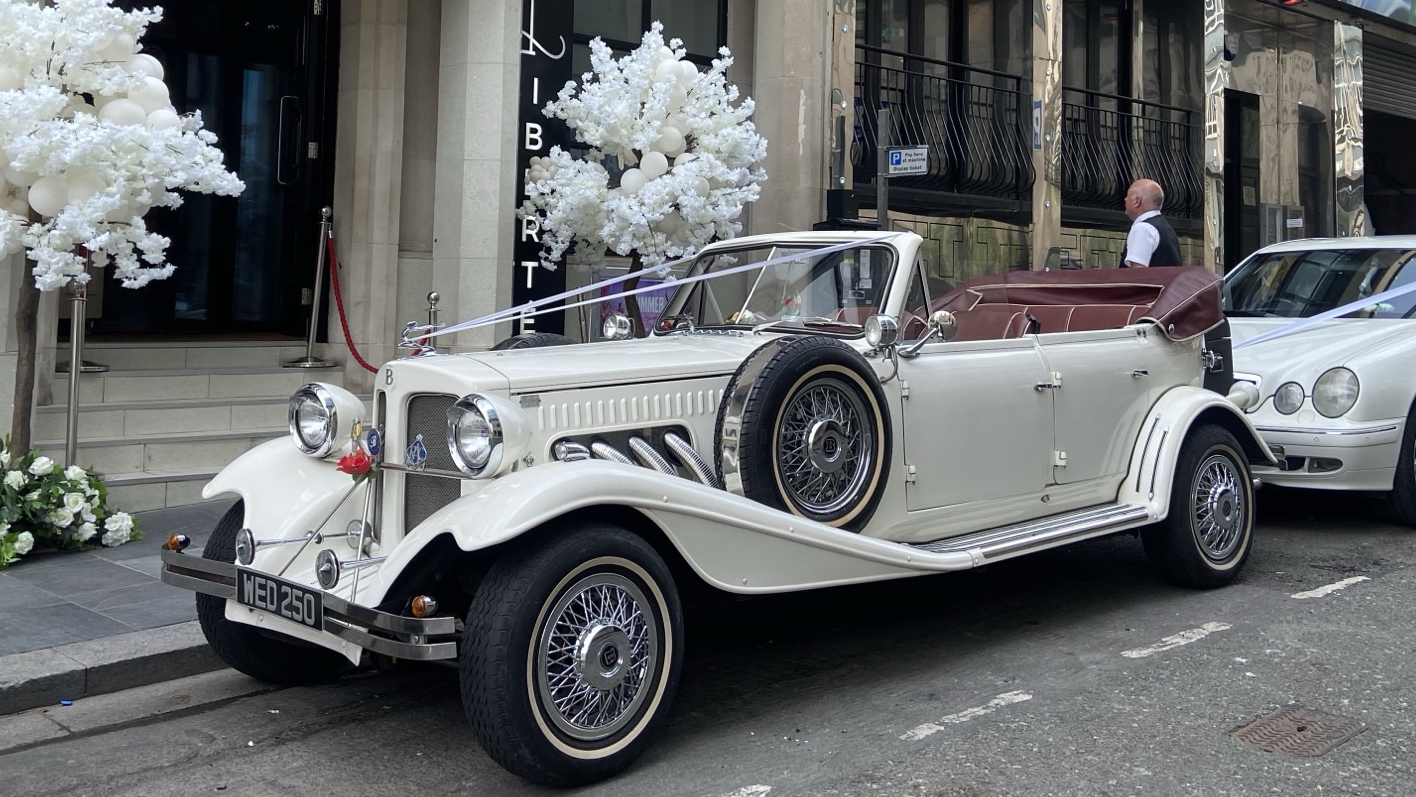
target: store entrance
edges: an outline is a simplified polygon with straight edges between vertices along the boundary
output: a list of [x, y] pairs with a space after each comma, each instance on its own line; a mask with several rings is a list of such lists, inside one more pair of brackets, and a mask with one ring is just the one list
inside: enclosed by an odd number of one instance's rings
[[1224, 222], [1223, 229], [1225, 271], [1231, 269], [1260, 247], [1261, 222], [1259, 200], [1261, 159], [1259, 99], [1257, 95], [1230, 89], [1224, 94]]
[[182, 208], [153, 210], [146, 219], [150, 228], [172, 239], [167, 258], [177, 268], [173, 276], [137, 290], [124, 289], [107, 269], [96, 312], [90, 314], [94, 336], [115, 339], [137, 336], [259, 337], [303, 334], [313, 274], [320, 206], [329, 202], [334, 120], [329, 105], [334, 56], [326, 35], [337, 23], [329, 17], [337, 4], [314, 0], [209, 0], [201, 3], [166, 3], [163, 21], [147, 31], [143, 49], [163, 62], [174, 106], [181, 113], [200, 112], [206, 128], [216, 134], [227, 165], [247, 186], [239, 198], [185, 194]]

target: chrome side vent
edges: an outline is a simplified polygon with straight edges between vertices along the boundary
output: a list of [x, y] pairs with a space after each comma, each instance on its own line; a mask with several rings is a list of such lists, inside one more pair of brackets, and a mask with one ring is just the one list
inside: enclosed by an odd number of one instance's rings
[[601, 440], [597, 440], [591, 443], [590, 448], [595, 457], [600, 459], [617, 462], [621, 464], [630, 465], [636, 464], [631, 458], [609, 444]]
[[664, 440], [670, 452], [678, 461], [691, 471], [699, 482], [707, 486], [715, 488], [720, 487], [715, 473], [686, 440], [675, 433], [665, 433]]
[[552, 447], [553, 457], [559, 461], [574, 461], [591, 458], [638, 466], [668, 475], [684, 476], [716, 489], [720, 486], [714, 470], [694, 449], [687, 439], [685, 430], [680, 427], [659, 427], [629, 432], [608, 432], [589, 439], [584, 437], [559, 440]]
[[669, 475], [677, 475], [677, 469], [670, 463], [646, 440], [639, 436], [632, 436], [629, 441], [630, 450], [644, 467], [652, 468]]

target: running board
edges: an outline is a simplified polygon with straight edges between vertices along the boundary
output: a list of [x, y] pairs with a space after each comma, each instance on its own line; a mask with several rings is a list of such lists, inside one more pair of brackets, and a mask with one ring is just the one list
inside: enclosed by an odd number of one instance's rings
[[1144, 506], [1124, 504], [1106, 504], [1004, 527], [976, 532], [965, 535], [911, 546], [932, 553], [978, 552], [985, 559], [997, 558], [1032, 549], [1049, 547], [1074, 538], [1095, 535], [1108, 529], [1130, 527], [1150, 516], [1149, 510]]

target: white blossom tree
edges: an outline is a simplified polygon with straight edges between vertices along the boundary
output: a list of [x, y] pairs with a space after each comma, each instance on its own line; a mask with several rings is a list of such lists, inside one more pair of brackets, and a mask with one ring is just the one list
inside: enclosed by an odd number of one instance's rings
[[165, 256], [170, 240], [148, 229], [142, 217], [153, 207], [179, 207], [182, 190], [236, 196], [245, 186], [224, 167], [214, 134], [204, 130], [200, 114], [180, 115], [171, 105], [161, 62], [141, 50], [140, 41], [148, 26], [161, 20], [160, 8], [127, 12], [111, 7], [111, 0], [0, 0], [0, 201], [0, 255], [25, 251], [32, 264], [16, 315], [20, 360], [17, 372], [12, 450], [27, 450], [32, 407], [37, 291], [54, 291], [72, 282], [87, 283], [90, 267], [111, 267], [125, 287], [136, 288], [174, 273]]
[[[664, 43], [661, 24], [656, 21], [635, 50], [618, 59], [598, 37], [590, 42], [592, 71], [582, 75], [580, 85], [571, 80], [544, 109], [545, 116], [563, 120], [589, 152], [581, 159], [555, 146], [546, 158], [533, 158], [526, 179], [527, 198], [520, 213], [537, 221], [543, 246], [541, 265], [552, 270], [573, 246], [579, 258], [596, 258], [607, 251], [632, 258], [634, 271], [693, 254], [710, 241], [734, 237], [742, 228], [737, 220], [746, 204], [757, 199], [766, 174], [762, 166], [768, 144], [750, 121], [755, 107], [750, 97], [739, 102], [739, 91], [725, 79], [733, 58], [725, 46], [705, 73], [684, 58], [685, 50], [677, 38]], [[627, 310], [640, 322], [637, 301], [627, 296]], [[631, 289], [639, 280], [635, 277], [624, 284]]]

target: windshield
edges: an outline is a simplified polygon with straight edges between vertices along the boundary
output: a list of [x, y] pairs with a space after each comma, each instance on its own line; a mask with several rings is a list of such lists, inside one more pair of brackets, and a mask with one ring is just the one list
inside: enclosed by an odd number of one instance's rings
[[[1372, 295], [1416, 282], [1416, 265], [1411, 265], [1415, 251], [1408, 249], [1338, 249], [1267, 254], [1251, 258], [1227, 277], [1224, 284], [1224, 308], [1227, 315], [1233, 317], [1309, 317], [1356, 302]], [[1416, 312], [1416, 291], [1388, 301], [1360, 307], [1344, 316], [1358, 318], [1411, 318]]]
[[[789, 248], [777, 246], [737, 250], [709, 255], [699, 260], [690, 273], [697, 274], [742, 270], [686, 286], [674, 298], [659, 329], [671, 329], [689, 322], [696, 326], [755, 326], [772, 323], [822, 326], [848, 332], [859, 330], [867, 317], [878, 312], [884, 301], [894, 257], [887, 247], [863, 247], [810, 256], [804, 254], [820, 247], [804, 245]], [[757, 263], [765, 264], [759, 268], [742, 268]]]

